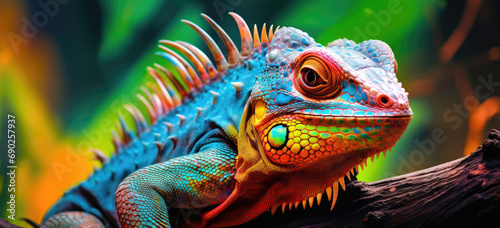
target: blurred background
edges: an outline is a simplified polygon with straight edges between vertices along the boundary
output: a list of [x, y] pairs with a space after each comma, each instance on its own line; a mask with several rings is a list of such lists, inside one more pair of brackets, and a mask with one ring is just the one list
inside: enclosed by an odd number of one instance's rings
[[[146, 67], [157, 63], [171, 67], [167, 62], [154, 54], [159, 39], [182, 40], [192, 43], [209, 53], [206, 46], [191, 28], [179, 21], [184, 18], [199, 25], [213, 36], [218, 37], [199, 14], [204, 12], [221, 25], [239, 46], [239, 33], [234, 20], [226, 13], [233, 11], [241, 15], [252, 28], [254, 23], [261, 27], [263, 23], [299, 28], [324, 45], [338, 38], [348, 38], [358, 43], [368, 39], [381, 39], [392, 47], [399, 65], [398, 78], [408, 92], [414, 117], [406, 132], [387, 157], [378, 158], [359, 174], [358, 179], [369, 182], [422, 169], [459, 158], [475, 150], [486, 136], [489, 129], [499, 127], [500, 93], [500, 2], [492, 0], [437, 0], [415, 1], [405, 0], [371, 1], [292, 0], [282, 1], [245, 0], [177, 1], [152, 0], [148, 1], [44, 0], [38, 1], [0, 0], [0, 99], [2, 148], [6, 148], [7, 114], [16, 115], [16, 166], [16, 218], [25, 217], [39, 222], [47, 209], [69, 188], [87, 177], [99, 163], [92, 159], [89, 148], [99, 148], [108, 155], [112, 153], [111, 130], [115, 129], [118, 113], [126, 114], [123, 104], [132, 103], [145, 112], [145, 108], [135, 96], [141, 86], [152, 80], [147, 76]], [[7, 220], [8, 183], [6, 151], [1, 153], [0, 215]], [[15, 225], [27, 226], [22, 222], [16, 220]], [[127, 121], [133, 120], [130, 116], [124, 115]]]

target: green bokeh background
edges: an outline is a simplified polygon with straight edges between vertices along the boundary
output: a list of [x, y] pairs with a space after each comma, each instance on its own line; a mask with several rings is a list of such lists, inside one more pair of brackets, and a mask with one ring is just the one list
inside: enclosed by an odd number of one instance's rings
[[[466, 1], [425, 0], [421, 1], [401, 0], [377, 1], [362, 0], [356, 1], [299, 0], [277, 1], [254, 0], [172, 1], [153, 0], [147, 1], [118, 0], [98, 1], [94, 0], [80, 1], [74, 0], [60, 7], [56, 15], [42, 28], [34, 39], [42, 37], [51, 40], [51, 48], [57, 55], [53, 61], [58, 63], [53, 79], [54, 89], [40, 90], [41, 98], [54, 116], [58, 134], [63, 135], [66, 142], [77, 147], [81, 141], [90, 141], [92, 147], [99, 148], [107, 154], [112, 153], [111, 129], [105, 127], [108, 122], [116, 122], [118, 112], [126, 113], [123, 104], [133, 103], [145, 113], [145, 109], [135, 96], [140, 86], [151, 80], [146, 72], [146, 67], [158, 63], [172, 70], [172, 66], [155, 54], [159, 39], [181, 40], [194, 44], [209, 54], [206, 46], [191, 28], [179, 21], [184, 18], [196, 23], [214, 37], [218, 37], [199, 13], [206, 13], [222, 26], [239, 47], [239, 34], [235, 22], [227, 13], [233, 11], [242, 16], [251, 27], [256, 23], [260, 29], [263, 23], [299, 28], [324, 45], [338, 38], [348, 38], [358, 43], [366, 39], [381, 39], [391, 46], [399, 65], [398, 78], [410, 94], [410, 104], [414, 112], [414, 118], [403, 136], [386, 158], [381, 157], [359, 174], [358, 179], [370, 182], [439, 164], [462, 156], [468, 129], [468, 117], [463, 117], [463, 123], [456, 129], [443, 117], [447, 110], [464, 103], [461, 83], [454, 79], [452, 69], [466, 69], [465, 83], [474, 88], [480, 85], [479, 76], [493, 75], [494, 80], [499, 76], [498, 60], [491, 56], [500, 43], [498, 5], [496, 1], [483, 1], [474, 24], [460, 48], [449, 63], [445, 64], [439, 59], [439, 49], [455, 29], [466, 7]], [[23, 107], [16, 107], [15, 88], [8, 88], [10, 77], [15, 77], [14, 73], [4, 69], [2, 93], [8, 96], [1, 99], [2, 110], [22, 112]], [[443, 143], [434, 143], [434, 149], [428, 154], [422, 152], [418, 142], [429, 142], [435, 129], [443, 129], [447, 138]], [[43, 9], [36, 1], [15, 1], [24, 8], [27, 17]], [[27, 150], [19, 154], [20, 161], [30, 161], [30, 150], [20, 142], [19, 148]], [[29, 214], [29, 204], [20, 199], [19, 215]], [[446, 66], [450, 75], [432, 76], [433, 70]], [[498, 125], [499, 119], [492, 119], [482, 133]], [[97, 130], [104, 129], [99, 140], [92, 140], [92, 133]], [[51, 171], [38, 169], [35, 164], [30, 170], [34, 173]], [[129, 126], [133, 126], [131, 117], [126, 116]], [[4, 189], [1, 196], [2, 202], [7, 198]], [[19, 138], [32, 136], [25, 132]], [[496, 89], [489, 96], [500, 94]], [[222, 48], [220, 40], [215, 39]]]

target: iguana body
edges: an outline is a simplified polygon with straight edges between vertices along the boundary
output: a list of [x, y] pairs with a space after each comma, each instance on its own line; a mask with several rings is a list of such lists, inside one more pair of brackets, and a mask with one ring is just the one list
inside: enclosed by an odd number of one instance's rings
[[136, 107], [127, 106], [136, 121], [137, 137], [122, 122], [120, 136], [113, 139], [118, 152], [88, 179], [65, 194], [46, 215], [43, 227], [75, 226], [87, 223], [89, 227], [116, 226], [128, 227], [143, 226], [170, 227], [168, 208], [197, 208], [201, 212], [182, 224], [189, 226], [231, 226], [245, 223], [270, 209], [273, 214], [279, 206], [284, 211], [301, 206], [305, 208], [321, 201], [324, 192], [335, 206], [339, 185], [344, 188], [344, 175], [350, 178], [358, 164], [392, 147], [402, 134], [411, 119], [412, 112], [409, 106], [407, 95], [396, 78], [397, 65], [390, 47], [381, 41], [369, 40], [358, 45], [346, 39], [335, 40], [326, 47], [316, 43], [305, 33], [293, 28], [270, 29], [269, 36], [264, 26], [260, 37], [255, 26], [253, 38], [245, 22], [237, 14], [231, 14], [237, 22], [242, 39], [242, 49], [239, 53], [232, 41], [217, 24], [204, 15], [222, 39], [228, 53], [228, 62], [210, 37], [196, 25], [185, 21], [198, 32], [207, 43], [216, 61], [217, 70], [204, 54], [194, 47], [184, 42], [159, 41], [186, 56], [190, 63], [168, 48], [162, 47], [165, 52], [157, 53], [170, 61], [180, 73], [174, 75], [158, 65], [148, 69], [158, 83], [157, 87], [143, 88], [147, 98], [139, 96], [148, 108], [153, 123], [149, 127]]

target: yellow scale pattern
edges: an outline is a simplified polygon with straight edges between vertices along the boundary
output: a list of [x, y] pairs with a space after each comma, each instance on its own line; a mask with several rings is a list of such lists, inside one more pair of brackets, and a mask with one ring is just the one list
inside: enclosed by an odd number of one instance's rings
[[[307, 163], [322, 157], [339, 153], [345, 153], [350, 151], [387, 145], [387, 142], [398, 140], [394, 137], [396, 132], [401, 130], [401, 126], [405, 124], [409, 120], [385, 118], [384, 119], [366, 118], [344, 117], [315, 118], [298, 116], [290, 116], [286, 115], [278, 118], [271, 123], [260, 127], [260, 134], [263, 145], [267, 155], [273, 162], [280, 164], [294, 165]], [[270, 142], [269, 131], [279, 125], [286, 125], [288, 132], [286, 142], [281, 148], [273, 148]]]

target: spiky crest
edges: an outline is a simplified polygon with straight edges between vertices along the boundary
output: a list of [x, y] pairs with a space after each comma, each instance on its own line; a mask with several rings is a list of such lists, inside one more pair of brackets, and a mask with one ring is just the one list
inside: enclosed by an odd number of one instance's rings
[[[220, 80], [228, 69], [237, 67], [252, 57], [252, 53], [262, 48], [264, 44], [268, 46], [279, 26], [273, 32], [273, 24], [269, 28], [268, 33], [264, 24], [260, 33], [255, 24], [253, 37], [246, 23], [238, 14], [230, 12], [238, 27], [241, 39], [241, 52], [237, 49], [233, 41], [227, 34], [215, 21], [205, 14], [201, 14], [216, 32], [222, 41], [227, 52], [228, 61], [211, 36], [197, 25], [187, 20], [181, 20], [188, 25], [204, 40], [216, 62], [216, 68], [205, 54], [195, 46], [185, 42], [180, 41], [160, 40], [159, 43], [171, 47], [172, 49], [162, 45], [157, 46], [162, 50], [155, 53], [164, 58], [173, 65], [177, 72], [173, 73], [160, 64], [155, 63], [154, 68], [148, 66], [147, 70], [156, 83], [147, 83], [147, 86], [140, 86], [143, 94], [139, 93], [136, 96], [146, 108], [152, 125], [184, 102], [185, 98], [195, 91], [203, 91], [206, 85], [216, 80]], [[130, 130], [121, 114], [119, 116], [118, 132], [113, 131], [112, 141], [115, 148], [115, 155], [121, 151], [134, 139], [147, 131], [149, 126], [143, 115], [137, 107], [127, 103], [125, 107], [132, 117], [137, 129], [135, 133]], [[93, 150], [96, 159], [103, 163], [107, 161], [104, 154], [98, 150]], [[242, 83], [238, 82], [232, 82], [237, 92], [241, 91]], [[214, 97], [212, 104], [216, 104], [219, 93], [215, 91], [210, 91]], [[180, 119], [180, 125], [186, 121], [186, 116], [178, 115]], [[173, 128], [171, 123], [166, 123], [169, 130]], [[198, 108], [198, 116], [202, 109]], [[175, 136], [170, 139], [175, 142]], [[186, 59], [177, 53], [184, 55]]]

